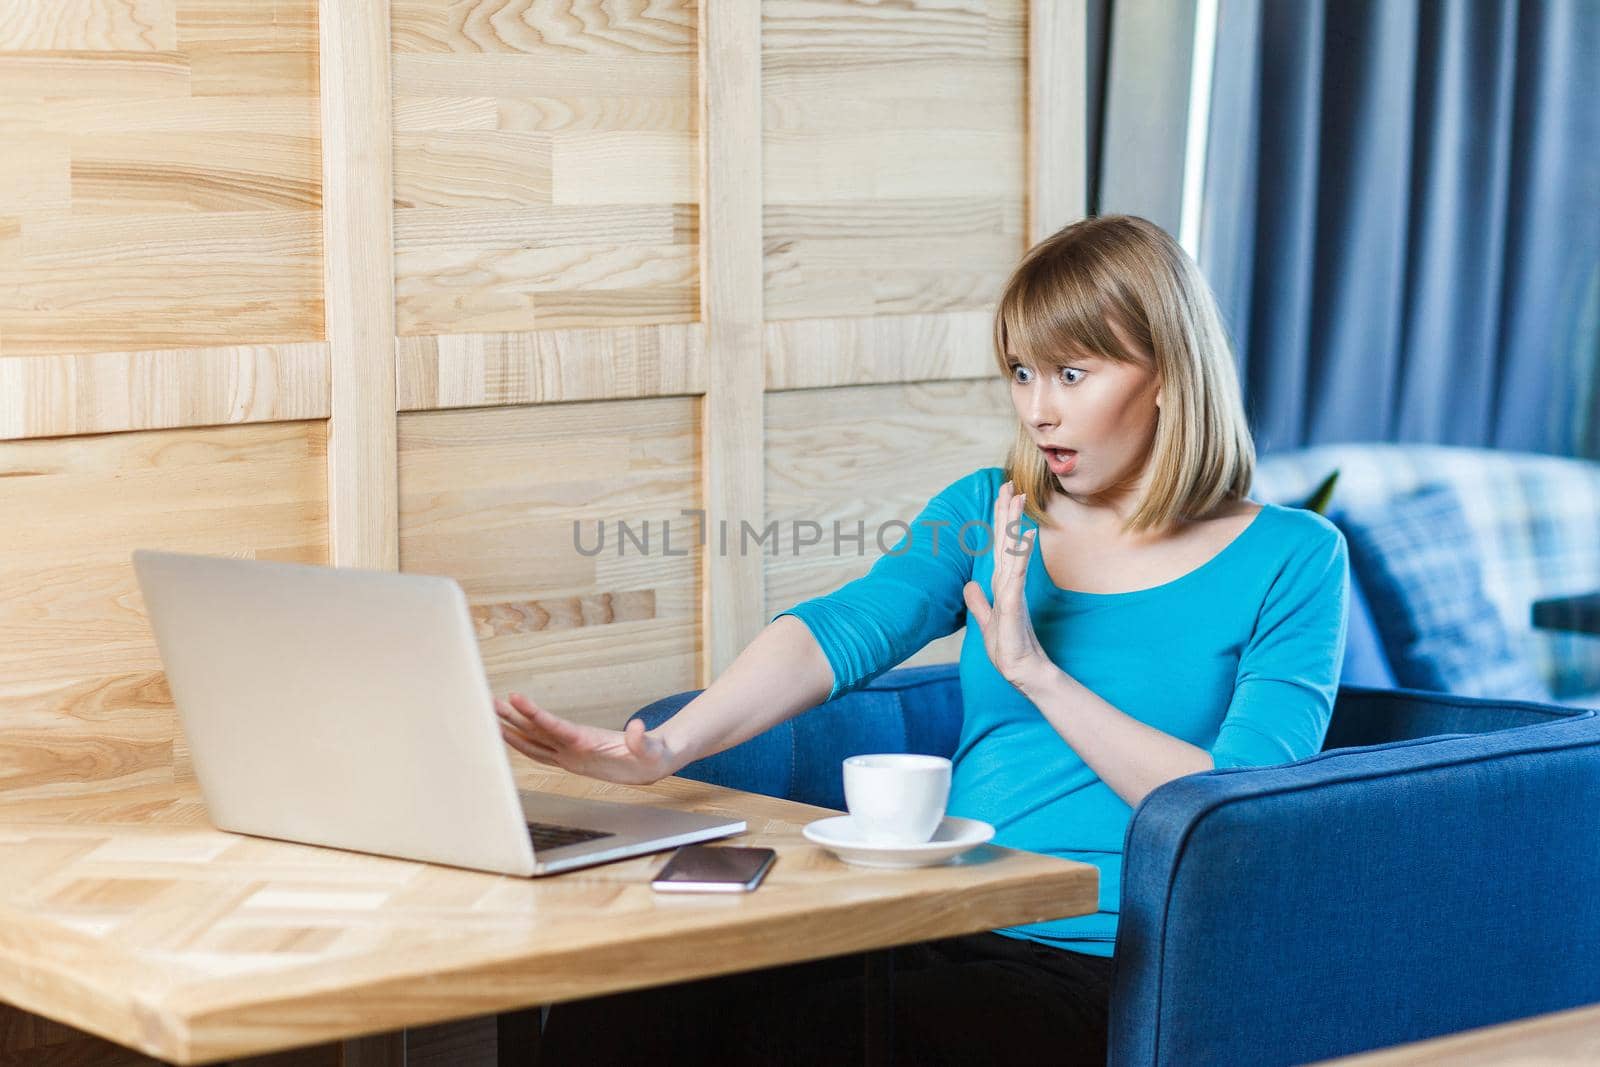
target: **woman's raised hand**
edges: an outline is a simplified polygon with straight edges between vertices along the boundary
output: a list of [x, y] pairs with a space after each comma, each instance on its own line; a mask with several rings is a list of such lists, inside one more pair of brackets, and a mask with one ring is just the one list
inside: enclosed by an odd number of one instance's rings
[[1021, 520], [1025, 496], [1014, 493], [1011, 481], [1001, 486], [994, 508], [992, 550], [994, 562], [992, 584], [994, 602], [991, 608], [977, 582], [969, 581], [962, 591], [969, 613], [980, 627], [991, 663], [1008, 682], [1021, 690], [1053, 666], [1036, 637], [1025, 597], [1024, 582], [1037, 532], [1037, 528], [1020, 537], [1011, 536], [1011, 524]]
[[627, 784], [650, 784], [675, 772], [674, 755], [662, 739], [646, 730], [643, 720], [629, 719], [624, 732], [572, 722], [539, 707], [520, 693], [511, 692], [507, 701], [495, 700], [503, 738], [513, 748], [537, 762], [603, 780]]

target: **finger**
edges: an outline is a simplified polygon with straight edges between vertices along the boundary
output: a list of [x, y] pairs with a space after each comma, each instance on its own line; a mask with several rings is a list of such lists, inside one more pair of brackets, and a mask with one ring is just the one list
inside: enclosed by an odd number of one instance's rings
[[1005, 556], [1003, 551], [1006, 519], [1010, 489], [1010, 482], [1008, 481], [1002, 485], [994, 505], [991, 531], [992, 535], [991, 552], [993, 573], [997, 582], [1002, 572]]
[[512, 705], [507, 705], [499, 712], [501, 720], [521, 732], [531, 735], [546, 736], [547, 732], [535, 721], [531, 715]]
[[554, 766], [560, 766], [553, 753], [533, 744], [520, 735], [508, 730], [503, 730], [502, 735], [504, 739], [512, 748], [531, 759], [543, 764]]
[[571, 743], [578, 739], [579, 733], [574, 725], [528, 700], [520, 694], [513, 693], [510, 698], [514, 709], [521, 713], [521, 718], [537, 731], [548, 735], [554, 740]]
[[1025, 595], [1026, 574], [1037, 534], [1037, 528], [1022, 533], [1017, 537], [1015, 551], [1011, 558], [1004, 582], [995, 589], [996, 610], [1014, 611]]
[[995, 583], [995, 594], [997, 599], [1002, 588], [1008, 588], [1014, 574], [1018, 569], [1017, 547], [1020, 528], [1018, 524], [1024, 495], [1019, 494], [1010, 498], [1005, 509], [1001, 558], [1004, 564]]
[[567, 747], [537, 729], [530, 731], [511, 718], [502, 716], [500, 720], [502, 735], [510, 739], [515, 739], [523, 744], [537, 749], [542, 753], [554, 757], [556, 753]]

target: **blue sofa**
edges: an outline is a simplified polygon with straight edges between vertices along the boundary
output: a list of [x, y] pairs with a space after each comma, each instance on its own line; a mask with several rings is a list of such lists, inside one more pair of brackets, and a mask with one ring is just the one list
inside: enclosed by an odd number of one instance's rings
[[[1213, 770], [1183, 777], [1152, 791], [1133, 813], [1127, 834], [1109, 1054], [1112, 1067], [1297, 1064], [1600, 1001], [1600, 802], [1600, 715], [1597, 711], [1409, 690], [1341, 687], [1323, 753], [1276, 767]], [[898, 669], [679, 772], [685, 777], [843, 810], [841, 759], [861, 752], [953, 753], [962, 715], [957, 667], [951, 664]], [[663, 698], [634, 713], [653, 729], [692, 699], [698, 690]]]

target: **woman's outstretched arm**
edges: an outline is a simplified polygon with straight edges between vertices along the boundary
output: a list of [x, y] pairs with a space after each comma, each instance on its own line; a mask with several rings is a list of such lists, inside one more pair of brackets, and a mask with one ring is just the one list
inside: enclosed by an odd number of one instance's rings
[[833, 684], [833, 673], [821, 647], [804, 622], [792, 615], [781, 615], [764, 628], [713, 683], [655, 731], [675, 755], [671, 774], [690, 762], [733, 747], [824, 701]]
[[512, 692], [507, 701], [495, 701], [504, 739], [513, 748], [536, 761], [600, 779], [631, 784], [648, 784], [679, 771], [684, 765], [738, 744], [823, 701], [834, 684], [833, 671], [820, 645], [800, 618], [785, 614], [772, 621], [744, 648], [734, 662], [710, 685], [659, 727], [646, 731], [642, 720], [630, 720], [623, 732], [574, 722], [541, 708], [520, 693]]

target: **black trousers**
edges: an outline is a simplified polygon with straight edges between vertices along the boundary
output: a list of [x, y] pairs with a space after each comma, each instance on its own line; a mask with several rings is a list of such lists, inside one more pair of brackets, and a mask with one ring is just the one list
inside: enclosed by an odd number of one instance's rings
[[[830, 958], [551, 1005], [541, 1043], [539, 1067], [622, 1064], [675, 1065], [860, 1065], [864, 1054], [865, 953]], [[892, 951], [893, 1056], [896, 1067], [1045, 1064], [1105, 1066], [1107, 1052], [1107, 1023], [1114, 959], [1073, 952], [988, 931], [895, 947]]]

